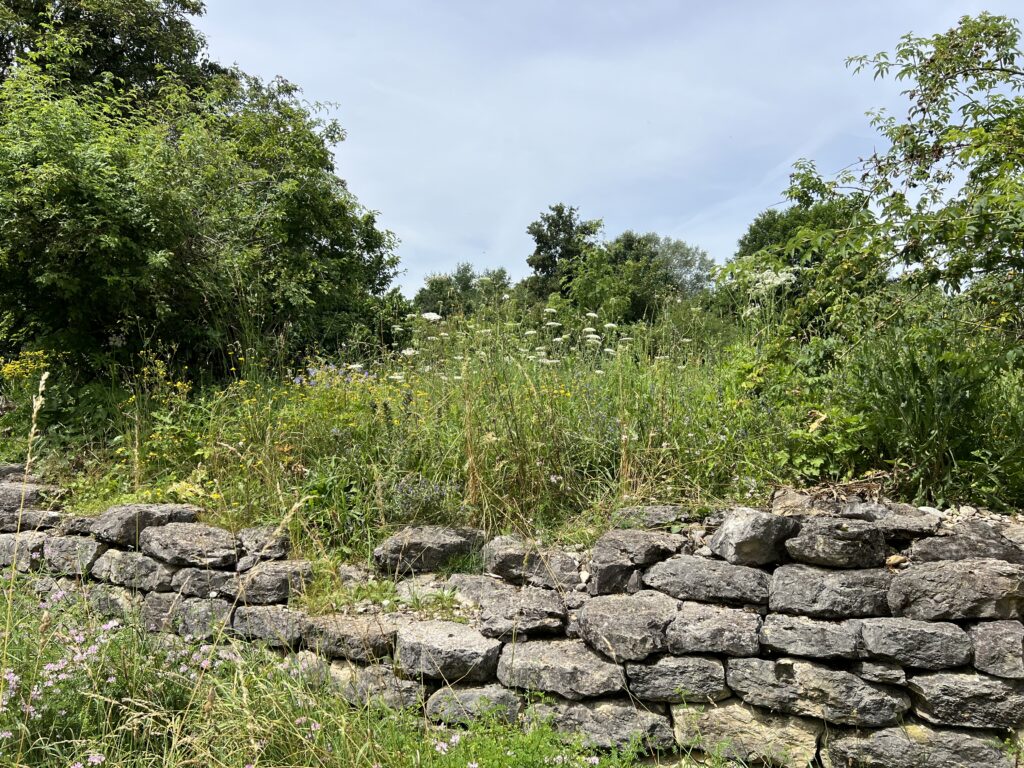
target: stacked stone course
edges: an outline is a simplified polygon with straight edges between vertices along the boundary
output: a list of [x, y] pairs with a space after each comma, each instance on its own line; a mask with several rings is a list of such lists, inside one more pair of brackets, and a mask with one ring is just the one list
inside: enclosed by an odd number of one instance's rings
[[[614, 748], [638, 740], [651, 750], [702, 748], [753, 763], [797, 768], [1017, 766], [1012, 746], [1024, 733], [1024, 529], [1016, 520], [972, 516], [959, 520], [935, 510], [860, 500], [825, 502], [790, 491], [778, 495], [771, 511], [736, 508], [695, 522], [674, 506], [621, 510], [624, 527], [608, 532], [585, 554], [545, 548], [509, 535], [489, 540], [477, 529], [410, 526], [383, 543], [373, 555], [382, 575], [403, 579], [405, 588], [451, 591], [470, 621], [417, 620], [406, 613], [369, 612], [310, 617], [286, 604], [312, 577], [309, 562], [287, 559], [287, 540], [271, 526], [233, 533], [197, 522], [200, 509], [177, 504], [116, 506], [95, 518], [74, 518], [43, 508], [48, 489], [0, 465], [0, 566], [40, 572], [55, 585], [85, 584], [94, 608], [108, 614], [139, 612], [149, 628], [206, 640], [233, 637], [278, 647], [303, 669], [323, 676], [347, 701], [422, 708], [433, 721], [456, 726], [490, 711], [513, 722], [547, 719], [565, 733], [581, 734], [596, 748]], [[423, 576], [479, 552], [486, 573]], [[358, 581], [361, 572], [348, 568], [344, 578]]]

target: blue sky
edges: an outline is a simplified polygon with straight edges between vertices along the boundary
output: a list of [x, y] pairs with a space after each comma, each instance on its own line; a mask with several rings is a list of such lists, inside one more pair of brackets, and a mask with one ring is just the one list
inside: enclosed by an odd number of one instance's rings
[[891, 49], [904, 32], [928, 35], [948, 29], [962, 15], [988, 11], [1014, 16], [1020, 1], [949, 2], [945, 0], [698, 2], [687, 0], [371, 0], [299, 0], [289, 3], [260, 0], [207, 0], [207, 15], [198, 21], [214, 58], [267, 78], [280, 75], [300, 85], [309, 100], [335, 102], [331, 111], [348, 133], [337, 149], [337, 170], [366, 207], [380, 212], [380, 223], [397, 234], [403, 271], [397, 282], [409, 296], [428, 273], [450, 270], [461, 260], [483, 267], [505, 266], [516, 278], [525, 275], [532, 242], [524, 230], [550, 203], [563, 202], [579, 207], [584, 218], [603, 218], [607, 237], [628, 229], [678, 237], [704, 248], [720, 263], [728, 258], [754, 215], [780, 202], [793, 161], [805, 156], [831, 172], [872, 151], [878, 140], [863, 113], [878, 106], [901, 108], [898, 84], [850, 74], [844, 63], [846, 56]]

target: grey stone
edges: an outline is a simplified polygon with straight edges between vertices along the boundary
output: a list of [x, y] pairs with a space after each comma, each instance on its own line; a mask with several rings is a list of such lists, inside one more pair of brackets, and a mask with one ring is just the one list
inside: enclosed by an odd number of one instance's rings
[[498, 680], [505, 686], [530, 690], [555, 693], [565, 698], [575, 700], [620, 692], [624, 689], [624, 677], [622, 668], [604, 658], [580, 640], [533, 641], [507, 645], [501, 655], [497, 669]]
[[1024, 683], [974, 672], [943, 672], [918, 673], [910, 678], [908, 686], [913, 695], [916, 712], [921, 718], [936, 724], [974, 728], [997, 728], [1014, 729], [1024, 724]]
[[443, 584], [444, 588], [452, 591], [456, 600], [463, 606], [480, 609], [486, 601], [505, 598], [514, 593], [516, 588], [495, 577], [486, 575], [457, 573], [450, 576]]
[[624, 591], [634, 572], [679, 552], [689, 545], [685, 537], [673, 534], [635, 530], [610, 530], [596, 542], [592, 550], [589, 567], [590, 579], [587, 586], [591, 595], [608, 594]]
[[508, 587], [508, 591], [496, 592], [482, 598], [479, 619], [480, 632], [488, 637], [506, 639], [522, 640], [529, 636], [560, 634], [565, 626], [567, 614], [564, 602], [556, 591], [531, 587]]
[[1000, 677], [1019, 679], [1024, 679], [1024, 624], [1018, 621], [1005, 620], [981, 623], [970, 628], [969, 632], [974, 648], [974, 666], [980, 671]]
[[232, 623], [232, 604], [222, 599], [189, 597], [183, 599], [173, 610], [172, 619], [175, 631], [184, 637], [200, 640], [210, 640], [220, 638], [226, 635]]
[[887, 541], [903, 541], [919, 537], [932, 535], [937, 531], [941, 522], [940, 516], [909, 505], [901, 504], [870, 502], [852, 502], [843, 506], [838, 515], [843, 517], [860, 519], [870, 521], [882, 532]]
[[785, 554], [785, 542], [799, 532], [801, 523], [791, 518], [771, 514], [748, 508], [740, 507], [726, 513], [723, 523], [709, 541], [708, 545], [715, 554], [733, 564], [752, 566], [765, 565], [778, 562]]
[[867, 655], [873, 658], [899, 664], [905, 667], [936, 669], [961, 666], [970, 662], [972, 654], [972, 646], [968, 634], [955, 624], [939, 622], [926, 622], [903, 618], [876, 618], [861, 620], [863, 646]]
[[1014, 768], [1015, 760], [1001, 748], [1000, 738], [993, 736], [986, 736], [962, 730], [938, 730], [919, 723], [907, 723], [901, 726], [875, 730], [848, 731], [832, 730], [821, 753], [824, 768], [898, 768]]
[[916, 541], [910, 547], [910, 557], [917, 562], [934, 561], [955, 561], [971, 559], [993, 559], [1002, 560], [1024, 566], [1024, 546], [1006, 537], [1000, 527], [980, 520], [969, 520], [957, 524], [948, 535], [942, 535]]
[[692, 516], [685, 507], [677, 505], [647, 505], [621, 508], [612, 515], [613, 520], [624, 528], [631, 528], [636, 527], [652, 529], [666, 529], [691, 520]]
[[90, 532], [103, 542], [116, 546], [127, 547], [138, 547], [140, 534], [148, 527], [164, 525], [173, 522], [195, 522], [200, 511], [197, 506], [178, 504], [129, 504], [112, 507], [94, 519]]
[[443, 687], [430, 696], [426, 703], [425, 710], [427, 717], [432, 720], [450, 725], [468, 725], [484, 716], [495, 718], [508, 724], [516, 723], [524, 708], [524, 701], [522, 696], [497, 684], [481, 686], [459, 686]]
[[103, 584], [93, 584], [88, 586], [86, 593], [90, 607], [99, 615], [110, 618], [126, 619], [130, 618], [142, 608], [142, 597], [122, 587]]
[[1024, 567], [992, 559], [945, 561], [916, 564], [896, 575], [889, 591], [888, 600], [893, 614], [926, 621], [976, 619], [1016, 619], [1024, 615]]
[[482, 551], [485, 570], [498, 576], [512, 584], [525, 585], [562, 590], [570, 590], [580, 583], [578, 560], [567, 553], [556, 549], [543, 549], [533, 546], [514, 536], [500, 536], [485, 544]]
[[16, 571], [24, 573], [37, 569], [42, 561], [44, 543], [47, 538], [47, 533], [32, 531], [17, 533], [0, 534], [0, 568], [14, 567]]
[[58, 489], [52, 486], [31, 482], [0, 482], [0, 513], [16, 513], [20, 510], [25, 510], [45, 505], [49, 497], [56, 495]]
[[725, 669], [723, 663], [717, 659], [699, 656], [664, 656], [654, 661], [645, 663], [629, 662], [625, 666], [629, 692], [634, 697], [643, 701], [698, 704], [722, 700], [732, 695], [725, 684]]
[[287, 560], [285, 561], [267, 561], [261, 562], [224, 585], [226, 594], [241, 603], [251, 605], [263, 605], [281, 603], [286, 603], [290, 597], [301, 593], [313, 574], [311, 562], [303, 560]]
[[481, 549], [485, 538], [482, 531], [471, 528], [458, 528], [427, 525], [407, 527], [387, 539], [375, 549], [373, 555], [377, 568], [384, 573], [394, 575], [437, 571], [453, 560], [475, 554]]
[[19, 479], [19, 475], [24, 476], [27, 470], [25, 464], [19, 463], [0, 462], [0, 481], [9, 481], [13, 479]]
[[144, 628], [151, 632], [173, 632], [173, 613], [181, 599], [177, 595], [170, 593], [153, 592], [148, 594], [143, 598], [141, 614]]
[[368, 663], [377, 662], [393, 654], [398, 625], [392, 618], [379, 614], [354, 616], [331, 615], [314, 618], [304, 644], [329, 658], [339, 658]]
[[886, 559], [885, 539], [881, 531], [871, 523], [851, 520], [827, 520], [819, 519], [803, 525], [799, 535], [785, 542], [786, 551], [796, 561], [809, 564], [837, 568], [869, 568], [883, 565]]
[[466, 682], [485, 682], [493, 679], [502, 645], [499, 641], [485, 637], [476, 630], [466, 625], [448, 621], [435, 621], [412, 622], [398, 628], [396, 644], [396, 654], [399, 666], [410, 676], [438, 679], [447, 683]]
[[694, 748], [748, 765], [769, 765], [787, 768], [808, 768], [816, 758], [818, 741], [825, 729], [821, 722], [804, 718], [767, 712], [745, 704], [737, 698], [719, 704], [693, 707], [689, 705], [671, 707], [677, 743], [685, 750]]
[[224, 595], [233, 596], [238, 593], [238, 574], [232, 572], [218, 571], [202, 568], [182, 568], [175, 573], [172, 582], [172, 590], [184, 596], [207, 598], [216, 598]]
[[639, 703], [625, 699], [615, 699], [583, 702], [575, 701], [556, 701], [535, 705], [531, 712], [532, 716], [542, 720], [550, 721], [555, 730], [572, 738], [580, 738], [585, 746], [598, 749], [614, 749], [626, 747], [635, 742], [648, 751], [667, 749], [674, 745], [674, 736], [668, 716], [659, 707], [648, 708]]
[[429, 696], [429, 689], [421, 682], [400, 678], [390, 666], [378, 664], [362, 667], [347, 661], [336, 661], [331, 664], [330, 671], [332, 685], [344, 700], [356, 707], [375, 706], [383, 706], [393, 709], [420, 709]]
[[757, 613], [741, 609], [685, 601], [667, 630], [668, 649], [675, 654], [706, 653], [719, 653], [732, 656], [757, 656], [759, 651], [758, 635], [761, 619]]
[[0, 533], [10, 533], [36, 531], [54, 528], [60, 524], [62, 519], [61, 513], [53, 510], [31, 509], [0, 509]]
[[127, 552], [108, 548], [95, 562], [92, 567], [92, 576], [97, 579], [128, 588], [145, 592], [155, 591], [164, 592], [171, 590], [173, 577], [176, 569], [138, 552]]
[[905, 671], [899, 665], [886, 662], [872, 661], [858, 661], [851, 666], [851, 671], [866, 681], [885, 684], [902, 686], [906, 684], [907, 680]]
[[850, 672], [837, 670], [812, 662], [785, 658], [777, 661], [750, 658], [727, 660], [727, 684], [745, 703], [806, 717], [816, 717], [832, 724], [879, 727], [896, 723], [910, 707], [910, 698], [900, 690], [867, 682]]
[[666, 629], [676, 616], [679, 602], [660, 592], [645, 590], [632, 595], [606, 595], [594, 597], [583, 606], [579, 618], [580, 633], [590, 646], [612, 659], [618, 661], [629, 660], [638, 661], [667, 648]]
[[757, 569], [686, 555], [678, 555], [648, 569], [642, 578], [646, 585], [682, 600], [694, 600], [702, 602], [722, 602], [732, 604], [747, 604], [762, 605], [768, 603], [769, 585], [769, 575]]
[[761, 645], [768, 650], [789, 655], [817, 658], [857, 658], [861, 650], [861, 639], [860, 620], [828, 621], [782, 614], [769, 614], [764, 620], [760, 629], [759, 638]]
[[267, 525], [241, 529], [236, 536], [240, 555], [237, 566], [238, 572], [247, 571], [259, 562], [283, 559], [287, 557], [289, 549], [289, 539], [287, 531], [273, 525]]
[[772, 612], [804, 615], [819, 618], [853, 618], [889, 615], [888, 593], [893, 576], [883, 569], [833, 571], [806, 565], [786, 565], [776, 569], [771, 578], [769, 605]]
[[139, 538], [140, 548], [144, 553], [164, 562], [175, 565], [214, 568], [234, 567], [237, 560], [236, 538], [226, 530], [198, 523], [172, 523], [159, 526], [151, 526], [142, 531]]
[[280, 606], [240, 606], [235, 609], [232, 625], [233, 631], [243, 639], [259, 641], [271, 647], [296, 647], [310, 630], [311, 622], [305, 613]]
[[73, 536], [92, 536], [92, 528], [96, 518], [91, 516], [63, 516], [56, 528], [56, 533], [60, 535]]
[[107, 550], [107, 546], [89, 537], [73, 536], [51, 536], [44, 541], [43, 554], [47, 569], [52, 573], [63, 575], [83, 576], [88, 575], [95, 561]]

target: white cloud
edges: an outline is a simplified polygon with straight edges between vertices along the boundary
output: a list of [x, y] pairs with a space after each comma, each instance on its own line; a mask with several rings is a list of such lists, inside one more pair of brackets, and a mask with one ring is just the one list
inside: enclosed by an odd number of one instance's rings
[[[845, 56], [891, 48], [905, 31], [928, 34], [946, 29], [960, 14], [981, 11], [980, 4], [935, 0], [857, 3], [783, 2], [680, 3], [669, 0], [525, 0], [511, 4], [458, 0], [428, 4], [415, 0], [270, 2], [266, 0], [210, 0], [207, 16], [199, 22], [208, 35], [213, 56], [267, 77], [280, 74], [301, 85], [310, 100], [333, 101], [349, 139], [338, 148], [338, 170], [364, 204], [381, 212], [380, 222], [402, 238], [403, 286], [411, 293], [427, 272], [451, 269], [458, 260], [506, 268], [522, 276], [531, 246], [525, 227], [549, 204], [562, 201], [579, 206], [584, 216], [604, 218], [609, 235], [628, 228], [683, 237], [725, 260], [754, 215], [780, 200], [793, 161], [804, 156], [818, 159], [823, 170], [834, 170], [871, 150], [875, 138], [862, 113], [872, 106], [897, 104], [898, 85], [850, 75], [844, 65]], [[1013, 14], [1014, 2], [992, 0], [985, 9]]]

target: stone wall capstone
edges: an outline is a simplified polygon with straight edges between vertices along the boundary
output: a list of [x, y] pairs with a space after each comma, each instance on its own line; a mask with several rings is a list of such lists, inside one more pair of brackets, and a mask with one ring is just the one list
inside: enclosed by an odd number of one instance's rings
[[[730, 758], [790, 768], [1015, 766], [1024, 726], [1024, 526], [1020, 519], [856, 499], [822, 501], [788, 489], [776, 495], [771, 511], [739, 508], [690, 521], [684, 509], [666, 506], [623, 509], [615, 517], [632, 525], [607, 532], [587, 553], [550, 548], [508, 534], [489, 540], [477, 529], [409, 525], [373, 552], [379, 576], [398, 579], [400, 596], [446, 591], [459, 607], [460, 621], [425, 619], [377, 605], [315, 617], [287, 605], [313, 577], [310, 562], [287, 559], [287, 538], [272, 526], [230, 532], [198, 522], [201, 510], [185, 504], [136, 504], [114, 507], [94, 518], [68, 517], [45, 507], [49, 489], [10, 465], [0, 465], [0, 566], [38, 575], [38, 589], [82, 588], [102, 614], [139, 614], [149, 629], [210, 641], [237, 639], [267, 644], [305, 670], [318, 670], [344, 700], [420, 709], [435, 723], [464, 724], [488, 711], [515, 723], [547, 719], [560, 731], [580, 735], [596, 748], [615, 748], [637, 740], [651, 750], [704, 748]], [[484, 574], [438, 575], [449, 563], [480, 554]], [[345, 566], [347, 583], [372, 578], [370, 571]]]

